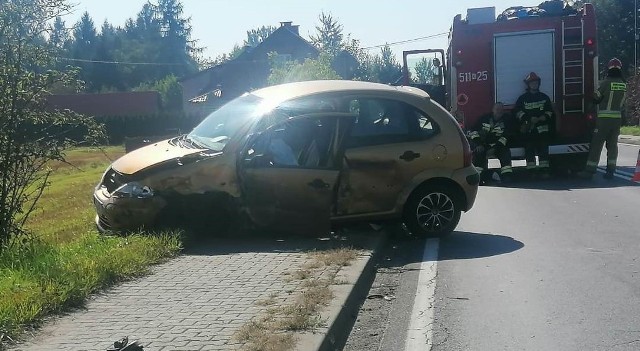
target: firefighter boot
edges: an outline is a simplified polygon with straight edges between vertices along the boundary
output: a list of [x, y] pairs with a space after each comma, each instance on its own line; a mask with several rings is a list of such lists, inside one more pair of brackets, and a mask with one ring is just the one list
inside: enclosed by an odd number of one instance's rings
[[611, 180], [614, 178], [614, 171], [612, 170], [607, 169], [606, 173], [603, 176], [604, 179]]

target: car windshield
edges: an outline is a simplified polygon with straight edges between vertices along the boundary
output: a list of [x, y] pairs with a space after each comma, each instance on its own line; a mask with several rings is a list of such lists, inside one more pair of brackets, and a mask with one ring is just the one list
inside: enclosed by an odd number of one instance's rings
[[206, 117], [192, 132], [187, 135], [188, 138], [199, 145], [215, 151], [222, 151], [229, 140], [241, 129], [261, 114], [260, 105], [263, 100], [255, 95], [250, 94], [246, 94], [226, 104]]

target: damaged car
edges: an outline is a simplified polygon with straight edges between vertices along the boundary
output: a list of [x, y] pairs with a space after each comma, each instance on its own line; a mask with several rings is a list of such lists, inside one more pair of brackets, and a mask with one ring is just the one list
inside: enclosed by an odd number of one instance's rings
[[120, 231], [160, 225], [168, 221], [178, 221], [185, 224], [206, 220], [213, 222], [231, 217], [240, 218], [256, 226], [292, 232], [326, 233], [335, 225], [346, 222], [400, 220], [416, 235], [441, 236], [454, 230], [463, 211], [468, 211], [474, 205], [480, 177], [471, 162], [471, 150], [458, 124], [448, 111], [430, 99], [428, 94], [416, 88], [350, 81], [310, 81], [273, 86], [242, 95], [213, 112], [188, 134], [162, 141], [130, 152], [114, 162], [105, 172], [94, 192], [97, 228], [102, 232]]

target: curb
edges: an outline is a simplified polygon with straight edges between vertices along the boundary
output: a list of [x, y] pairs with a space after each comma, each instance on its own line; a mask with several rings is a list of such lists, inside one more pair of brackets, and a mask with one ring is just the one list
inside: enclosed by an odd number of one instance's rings
[[363, 295], [367, 294], [375, 276], [375, 264], [380, 253], [389, 236], [386, 231], [382, 231], [370, 243], [371, 253], [360, 257], [351, 265], [342, 269], [338, 274], [337, 279], [346, 283], [331, 286], [335, 297], [321, 313], [322, 320], [326, 320], [326, 326], [300, 335], [295, 348], [296, 351], [331, 351], [342, 350], [346, 342], [358, 314]]
[[638, 145], [640, 145], [640, 137], [634, 136], [624, 135], [620, 135], [618, 141], [618, 142], [623, 143]]

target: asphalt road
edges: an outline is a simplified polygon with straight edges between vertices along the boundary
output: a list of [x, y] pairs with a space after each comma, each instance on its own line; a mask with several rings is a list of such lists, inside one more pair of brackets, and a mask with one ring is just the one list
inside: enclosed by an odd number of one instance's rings
[[[414, 240], [399, 236], [392, 240], [385, 254], [369, 296], [365, 301], [345, 350], [410, 350], [405, 347], [413, 307], [422, 302], [435, 298], [429, 313], [434, 315], [427, 327], [434, 350], [640, 350], [640, 186], [619, 178], [608, 181], [597, 175], [592, 181], [565, 179], [514, 184], [509, 187], [481, 187], [475, 207], [463, 216], [457, 232], [435, 244], [439, 249], [437, 262], [424, 262], [424, 240]], [[415, 295], [420, 275], [426, 265], [438, 266], [435, 281], [435, 296]], [[639, 146], [621, 145], [619, 163], [620, 169], [634, 169]]]

